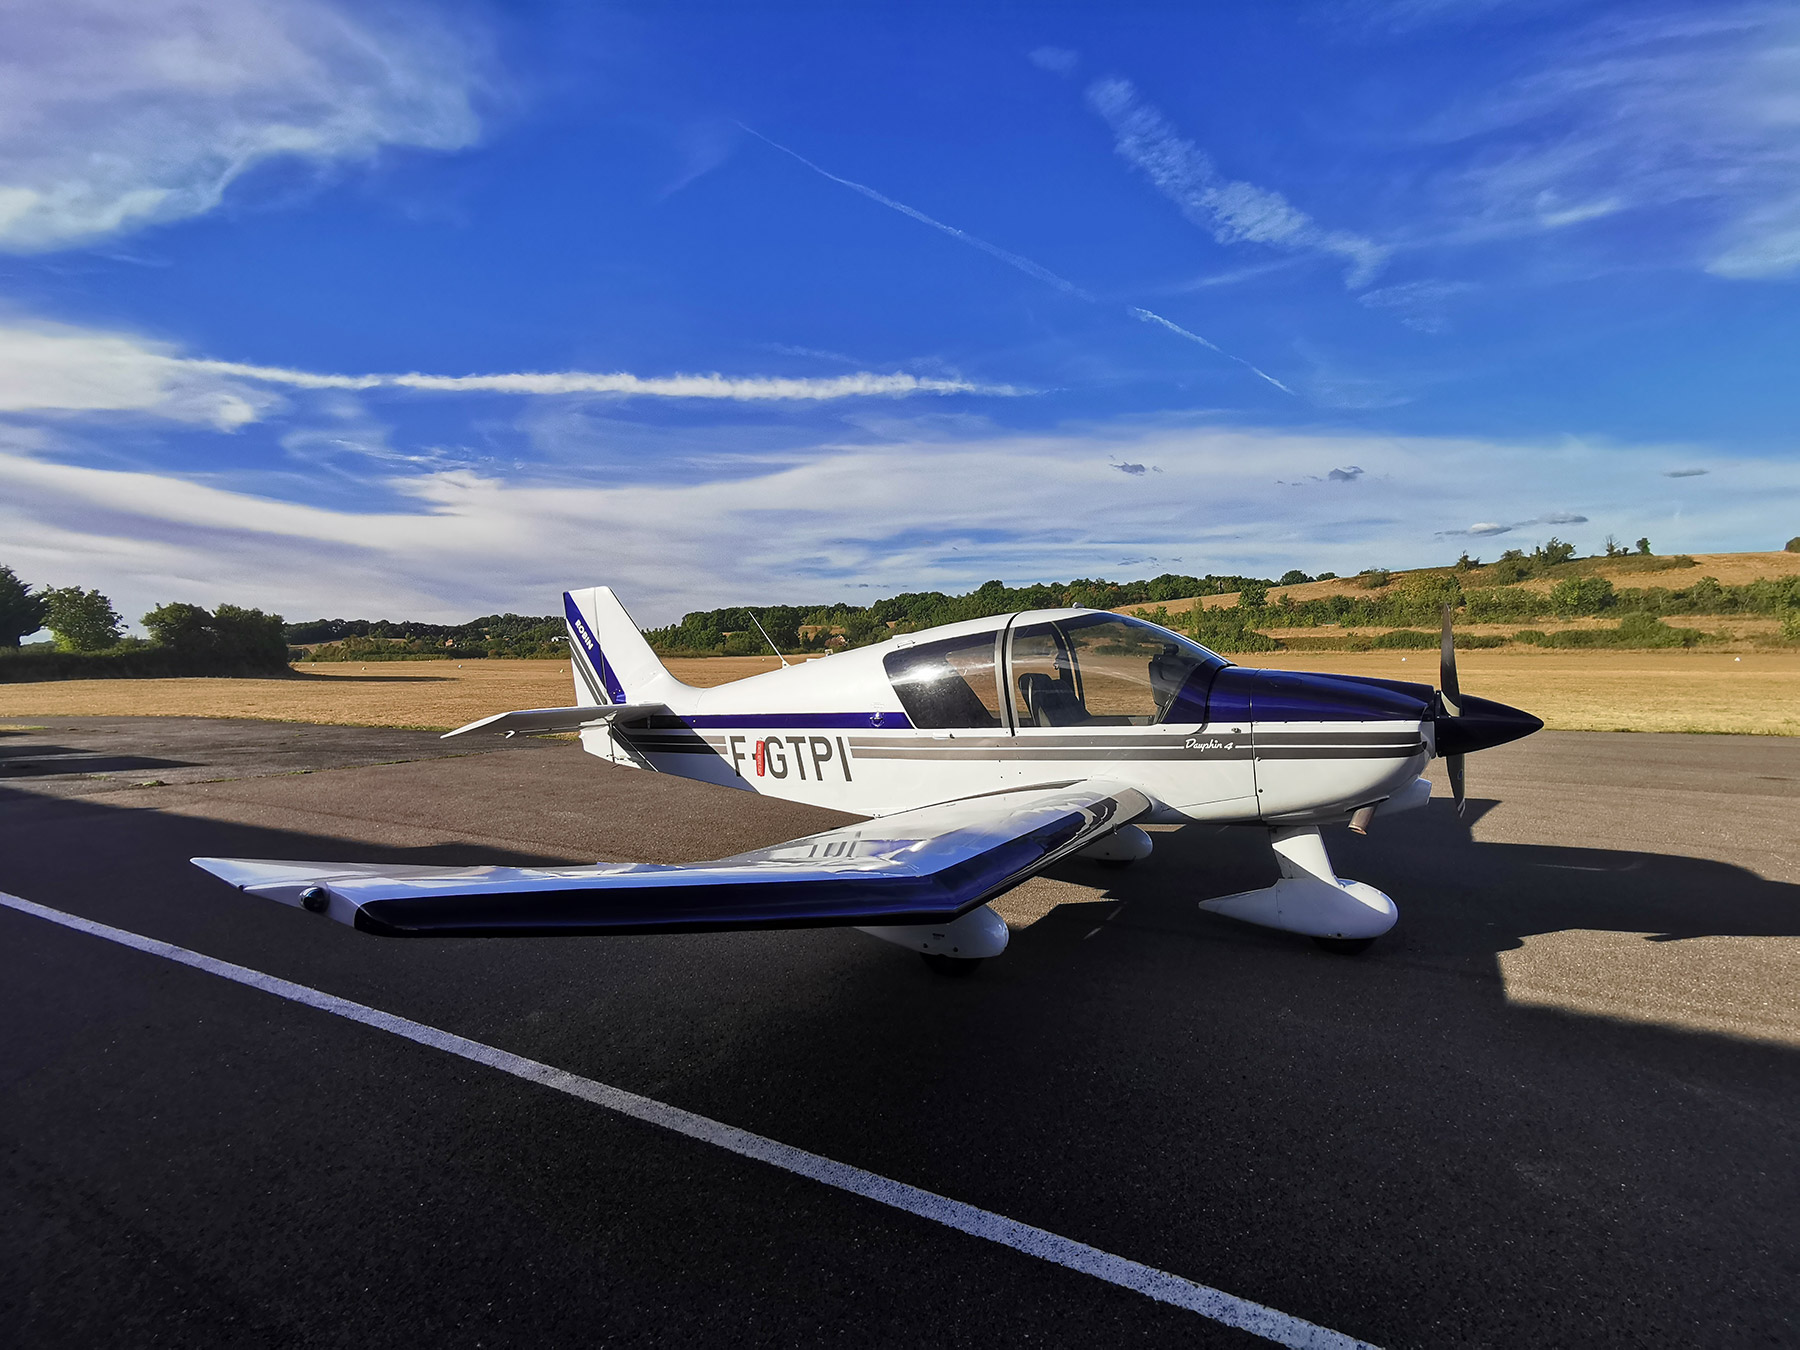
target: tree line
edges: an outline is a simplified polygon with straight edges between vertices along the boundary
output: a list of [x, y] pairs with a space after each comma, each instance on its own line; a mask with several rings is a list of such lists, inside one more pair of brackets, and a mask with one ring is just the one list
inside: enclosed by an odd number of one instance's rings
[[[125, 637], [122, 618], [108, 597], [96, 589], [32, 587], [7, 566], [0, 565], [0, 681], [119, 676], [262, 674], [287, 670], [289, 650], [281, 616], [225, 603], [212, 610], [180, 601], [159, 605], [141, 617], [148, 638]], [[21, 649], [22, 639], [41, 629], [49, 629], [53, 640], [47, 648]]]
[[458, 660], [497, 658], [558, 658], [567, 656], [566, 630], [561, 616], [526, 616], [509, 613], [481, 617], [462, 624], [450, 625], [406, 621], [329, 619], [286, 625], [286, 641], [293, 646], [310, 646], [304, 657], [317, 661], [360, 661], [451, 657]]
[[[964, 620], [989, 617], [1018, 610], [1072, 606], [1105, 609], [1205, 595], [1228, 594], [1258, 582], [1255, 578], [1231, 575], [1188, 576], [1167, 573], [1151, 579], [1121, 583], [1090, 579], [1012, 587], [994, 579], [963, 595], [935, 591], [902, 593], [861, 607], [847, 604], [740, 606], [688, 613], [678, 624], [647, 630], [645, 635], [655, 649], [667, 655], [752, 655], [769, 651], [757, 627], [759, 622], [772, 642], [784, 652], [820, 651], [830, 646], [862, 646], [894, 635]], [[1287, 584], [1319, 579], [1293, 571]]]

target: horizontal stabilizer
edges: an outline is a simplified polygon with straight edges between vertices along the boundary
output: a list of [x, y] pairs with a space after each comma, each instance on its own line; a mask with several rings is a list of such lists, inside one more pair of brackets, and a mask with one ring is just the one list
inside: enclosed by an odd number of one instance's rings
[[717, 861], [682, 865], [630, 864], [528, 867], [442, 867], [196, 858], [193, 863], [244, 891], [319, 912], [368, 932], [394, 936], [535, 936], [938, 922], [955, 918], [1151, 809], [1149, 801], [1134, 788], [1089, 781], [987, 795], [902, 812]]
[[629, 703], [511, 711], [490, 716], [445, 733], [442, 739], [477, 731], [499, 732], [507, 734], [543, 734], [575, 731], [585, 727], [599, 726], [609, 721], [621, 719], [631, 720], [655, 714], [665, 714], [670, 710], [662, 703]]

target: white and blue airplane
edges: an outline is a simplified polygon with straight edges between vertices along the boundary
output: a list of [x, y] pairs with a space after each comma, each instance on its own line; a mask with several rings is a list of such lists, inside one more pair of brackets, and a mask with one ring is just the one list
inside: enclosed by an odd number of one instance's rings
[[1199, 902], [1213, 913], [1310, 937], [1332, 951], [1360, 951], [1397, 922], [1395, 903], [1374, 887], [1335, 875], [1319, 827], [1340, 821], [1364, 831], [1372, 819], [1424, 805], [1432, 790], [1422, 773], [1430, 757], [1444, 757], [1459, 810], [1463, 795], [1462, 756], [1536, 732], [1543, 723], [1517, 708], [1460, 694], [1446, 608], [1439, 688], [1395, 680], [1240, 668], [1184, 636], [1136, 617], [1079, 608], [1030, 611], [951, 624], [710, 688], [688, 686], [665, 668], [608, 587], [564, 594], [576, 704], [496, 714], [447, 734], [579, 732], [584, 750], [611, 763], [829, 807], [870, 820], [704, 864], [445, 867], [195, 858], [195, 864], [238, 887], [385, 936], [536, 936], [846, 926], [920, 952], [937, 971], [961, 974], [1006, 948], [1009, 929], [987, 902], [1069, 854], [1126, 864], [1152, 851], [1143, 824], [1229, 823], [1266, 829], [1280, 874], [1272, 886]]

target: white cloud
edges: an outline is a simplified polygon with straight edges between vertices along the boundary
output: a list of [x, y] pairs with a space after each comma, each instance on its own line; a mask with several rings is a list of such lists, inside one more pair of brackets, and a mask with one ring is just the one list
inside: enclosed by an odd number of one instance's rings
[[1224, 177], [1204, 150], [1179, 135], [1157, 110], [1141, 102], [1129, 81], [1113, 78], [1096, 81], [1087, 92], [1088, 102], [1114, 131], [1116, 152], [1140, 171], [1195, 224], [1206, 230], [1221, 244], [1253, 243], [1299, 251], [1314, 251], [1340, 255], [1352, 264], [1345, 280], [1354, 288], [1366, 284], [1380, 268], [1388, 251], [1370, 239], [1347, 232], [1325, 229], [1276, 191]]
[[482, 62], [449, 14], [329, 4], [324, 0], [58, 0], [52, 4], [10, 3], [0, 9], [0, 250], [31, 252], [76, 246], [148, 225], [188, 218], [216, 207], [230, 182], [265, 159], [290, 156], [317, 164], [367, 159], [387, 145], [447, 150], [469, 145], [480, 129], [472, 103]]
[[198, 370], [169, 346], [130, 336], [55, 325], [0, 325], [0, 412], [135, 412], [229, 430], [257, 420], [279, 400], [268, 392], [214, 370]]
[[[641, 622], [665, 622], [687, 609], [753, 599], [859, 597], [919, 588], [966, 589], [996, 575], [1012, 581], [1117, 574], [1120, 558], [1184, 558], [1181, 570], [1276, 575], [1290, 567], [1352, 571], [1379, 555], [1398, 567], [1446, 560], [1431, 527], [1444, 520], [1548, 522], [1536, 497], [1548, 482], [1594, 519], [1576, 541], [1593, 548], [1606, 531], [1691, 551], [1757, 546], [1776, 535], [1795, 505], [1791, 471], [1778, 461], [1735, 459], [1728, 474], [1684, 482], [1675, 501], [1663, 479], [1619, 472], [1621, 461], [1680, 460], [1645, 449], [1271, 431], [1186, 423], [811, 447], [715, 481], [624, 483], [565, 478], [510, 481], [462, 468], [396, 476], [388, 485], [394, 506], [362, 512], [285, 501], [164, 475], [57, 463], [41, 431], [0, 443], [0, 530], [10, 564], [32, 583], [97, 585], [132, 615], [164, 600], [239, 601], [301, 617], [390, 614], [443, 619], [499, 610], [548, 612], [563, 586], [613, 583]], [[1274, 478], [1347, 472], [1361, 466], [1378, 494], [1357, 486], [1297, 494]], [[1159, 477], [1133, 475], [1118, 464], [1156, 465]]]
[[334, 374], [184, 357], [173, 346], [128, 335], [46, 324], [0, 324], [0, 412], [131, 412], [230, 430], [260, 419], [282, 401], [274, 389], [360, 391], [391, 389], [438, 393], [495, 393], [538, 396], [581, 394], [759, 402], [822, 401], [861, 397], [964, 393], [1015, 395], [1027, 392], [1010, 386], [981, 384], [957, 378], [862, 372], [821, 378], [729, 377], [713, 373], [645, 377], [623, 372], [508, 373], [458, 376], [419, 374]]
[[1627, 211], [1661, 212], [1698, 265], [1718, 276], [1750, 281], [1800, 273], [1800, 62], [1800, 8], [1758, 1], [1705, 7], [1686, 14], [1625, 9], [1560, 41], [1546, 67], [1443, 119], [1430, 133], [1435, 139], [1471, 143], [1476, 157], [1449, 185], [1450, 198], [1487, 234], [1567, 228]]

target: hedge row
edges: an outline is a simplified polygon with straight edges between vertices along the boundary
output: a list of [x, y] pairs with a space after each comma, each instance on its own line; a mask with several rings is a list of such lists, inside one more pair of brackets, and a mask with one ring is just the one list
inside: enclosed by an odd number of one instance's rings
[[275, 665], [202, 653], [185, 653], [159, 646], [148, 645], [93, 653], [80, 653], [38, 650], [0, 652], [0, 683], [19, 683], [60, 680], [107, 678], [222, 677], [265, 677], [289, 673], [286, 664]]

